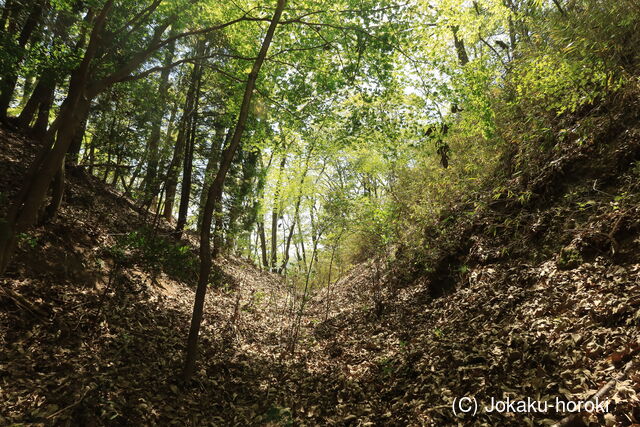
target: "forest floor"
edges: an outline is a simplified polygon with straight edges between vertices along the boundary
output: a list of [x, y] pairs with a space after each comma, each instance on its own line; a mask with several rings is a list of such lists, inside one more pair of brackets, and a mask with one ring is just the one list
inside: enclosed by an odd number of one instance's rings
[[[317, 290], [305, 308], [295, 349], [290, 340], [298, 300], [286, 282], [251, 265], [247, 260], [230, 257], [220, 261], [223, 286], [209, 290], [201, 339], [201, 353], [194, 383], [186, 388], [179, 381], [193, 301], [196, 255], [188, 240], [176, 243], [169, 237], [170, 225], [141, 213], [130, 200], [80, 169], [71, 172], [62, 210], [53, 222], [20, 236], [18, 252], [7, 274], [0, 281], [0, 425], [503, 425], [547, 425], [568, 415], [550, 408], [546, 413], [522, 414], [479, 413], [455, 416], [451, 406], [454, 399], [470, 396], [487, 405], [494, 399], [585, 400], [624, 371], [605, 397], [611, 401], [608, 414], [585, 416], [585, 421], [603, 425], [640, 425], [640, 371], [640, 190], [640, 127], [608, 131], [607, 144], [564, 145], [528, 184], [530, 188], [548, 186], [544, 200], [533, 198], [514, 210], [509, 201], [459, 217], [449, 238], [468, 244], [455, 246], [434, 269], [435, 273], [401, 281], [402, 273], [373, 260], [357, 266], [330, 288]], [[0, 215], [16, 189], [37, 146], [27, 138], [0, 129]], [[432, 298], [432, 291], [439, 280], [453, 285], [446, 297]], [[606, 154], [613, 166], [600, 161]]]

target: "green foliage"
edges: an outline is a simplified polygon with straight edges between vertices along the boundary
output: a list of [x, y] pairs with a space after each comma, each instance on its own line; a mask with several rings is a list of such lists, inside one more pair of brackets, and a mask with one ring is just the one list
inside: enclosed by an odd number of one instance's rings
[[38, 244], [38, 238], [28, 233], [19, 233], [17, 236], [18, 244], [22, 246], [27, 246], [32, 249], [34, 249]]
[[580, 265], [583, 261], [582, 257], [580, 253], [576, 247], [572, 246], [566, 246], [568, 247], [562, 248], [557, 258], [557, 262], [558, 268], [565, 270], [574, 268]]
[[110, 248], [110, 252], [115, 259], [124, 262], [130, 262], [143, 266], [153, 273], [158, 273], [162, 271], [173, 277], [186, 282], [192, 282], [196, 276], [197, 266], [197, 258], [188, 245], [177, 243], [173, 240], [157, 235], [151, 228], [143, 228], [117, 237], [115, 245]]
[[[637, 84], [640, 16], [636, 1], [579, 0], [568, 2], [504, 0], [408, 2], [369, 1], [315, 2], [288, 4], [259, 77], [242, 142], [227, 176], [217, 230], [227, 251], [262, 260], [258, 223], [265, 236], [265, 258], [288, 259], [288, 271], [298, 282], [313, 287], [335, 280], [334, 268], [343, 271], [350, 264], [403, 247], [419, 260], [462, 204], [469, 218], [485, 206], [476, 195], [491, 189], [497, 202], [531, 203], [532, 191], [501, 184], [500, 175], [520, 174], [525, 179], [528, 164], [541, 162], [560, 144], [585, 144], [600, 123], [583, 120], [577, 128], [571, 119], [603, 99]], [[116, 1], [106, 21], [105, 36], [90, 69], [91, 87], [102, 87], [92, 105], [83, 148], [83, 161], [98, 164], [93, 172], [139, 201], [147, 198], [150, 186], [143, 178], [150, 167], [150, 136], [160, 130], [157, 158], [158, 181], [169, 181], [166, 171], [172, 164], [178, 136], [190, 133], [194, 146], [190, 194], [200, 196], [212, 181], [227, 134], [234, 127], [246, 80], [272, 7], [253, 0], [226, 2], [161, 1], [157, 9], [137, 0]], [[54, 1], [38, 35], [20, 49], [15, 32], [2, 34], [1, 75], [17, 73], [21, 84], [49, 69], [55, 73], [59, 92], [66, 90], [71, 70], [78, 66], [94, 22], [82, 19], [88, 6], [98, 11], [102, 2], [81, 5], [65, 0]], [[119, 240], [112, 253], [118, 260], [137, 259], [158, 271], [193, 271], [193, 256], [145, 229]], [[200, 63], [203, 67], [195, 110], [187, 112], [191, 75]], [[192, 197], [188, 204], [188, 229], [194, 229], [204, 197]], [[168, 96], [159, 93], [161, 67], [167, 60], [175, 63], [165, 75]], [[68, 22], [65, 35], [56, 35], [58, 19]], [[197, 118], [190, 130], [183, 119], [192, 113]], [[202, 30], [225, 22], [233, 24], [211, 32]], [[195, 59], [196, 47], [206, 45], [206, 53]], [[174, 159], [182, 164], [181, 152]]]
[[293, 425], [293, 421], [291, 411], [289, 408], [274, 405], [269, 408], [261, 418], [260, 422], [261, 421], [268, 424], [273, 423], [277, 423], [277, 425], [288, 426]]
[[385, 357], [378, 361], [378, 366], [383, 376], [390, 376], [397, 370], [398, 366], [397, 361], [392, 358], [388, 357]]
[[[439, 74], [438, 89], [426, 94], [438, 102], [455, 104], [455, 112], [445, 115], [439, 108], [440, 121], [448, 124], [449, 131], [434, 138], [433, 152], [416, 143], [410, 145], [411, 160], [394, 165], [394, 177], [389, 193], [392, 202], [387, 205], [397, 220], [392, 241], [415, 252], [414, 257], [419, 258], [433, 236], [424, 232], [446, 225], [446, 212], [455, 205], [471, 200], [482, 190], [492, 190], [496, 200], [506, 199], [527, 205], [532, 195], [530, 191], [512, 192], [505, 187], [492, 186], [503, 171], [524, 170], [544, 157], [559, 142], [582, 144], [594, 133], [586, 119], [579, 127], [559, 128], [561, 120], [584, 109], [632, 84], [631, 75], [637, 75], [638, 55], [630, 43], [638, 43], [638, 9], [630, 2], [607, 3], [593, 0], [570, 3], [564, 16], [552, 5], [538, 4], [529, 9], [506, 10], [496, 2], [478, 2], [478, 10], [456, 10], [451, 2], [443, 2], [437, 7], [428, 9], [437, 21], [455, 22], [470, 54], [470, 62], [463, 66], [458, 62], [451, 45], [443, 42], [453, 37], [449, 29], [441, 27], [428, 30], [442, 45], [427, 44], [431, 50], [425, 54], [434, 59], [435, 73]], [[448, 168], [443, 170], [434, 154], [435, 148], [445, 145], [450, 149], [451, 157]], [[510, 46], [503, 38], [499, 47], [496, 41], [502, 35], [514, 31], [516, 44]], [[520, 35], [514, 22], [527, 31]], [[498, 48], [487, 50], [490, 44]]]

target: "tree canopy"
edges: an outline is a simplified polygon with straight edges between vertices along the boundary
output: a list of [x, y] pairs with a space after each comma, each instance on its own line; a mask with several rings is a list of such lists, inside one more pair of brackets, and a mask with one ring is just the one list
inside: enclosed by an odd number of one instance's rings
[[[590, 129], [574, 130], [566, 119], [629, 92], [638, 84], [639, 8], [636, 0], [339, 0], [215, 1], [205, 0], [3, 0], [0, 21], [0, 119], [6, 127], [39, 141], [39, 153], [8, 203], [0, 223], [0, 275], [8, 270], [21, 239], [37, 226], [51, 222], [64, 202], [66, 174], [81, 172], [96, 177], [125, 196], [148, 219], [151, 229], [166, 219], [172, 228], [171, 240], [199, 243], [199, 270], [190, 277], [198, 286], [184, 374], [186, 381], [194, 375], [198, 338], [207, 288], [223, 286], [214, 262], [222, 253], [243, 257], [262, 269], [283, 276], [291, 288], [303, 293], [301, 311], [307, 294], [328, 288], [352, 266], [375, 258], [408, 263], [407, 271], [426, 271], [442, 225], [462, 209], [471, 217], [493, 203], [527, 203], [533, 193], [529, 186], [518, 191], [504, 180], [532, 181], [528, 166], [536, 159], [551, 157], [558, 138], [571, 138], [582, 145]], [[491, 192], [492, 201], [479, 196]]]

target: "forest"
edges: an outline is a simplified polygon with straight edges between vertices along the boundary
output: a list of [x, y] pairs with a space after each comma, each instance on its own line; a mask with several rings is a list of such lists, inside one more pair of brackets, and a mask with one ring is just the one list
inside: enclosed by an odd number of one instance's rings
[[640, 0], [227, 0], [0, 0], [0, 425], [5, 426], [640, 426]]

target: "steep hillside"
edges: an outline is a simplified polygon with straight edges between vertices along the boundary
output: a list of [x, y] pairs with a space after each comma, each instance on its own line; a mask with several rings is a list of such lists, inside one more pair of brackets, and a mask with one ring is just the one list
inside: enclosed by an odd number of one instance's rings
[[[1, 424], [82, 425], [551, 425], [568, 414], [551, 409], [545, 413], [453, 415], [453, 399], [470, 396], [487, 405], [494, 399], [585, 400], [603, 389], [611, 402], [609, 414], [585, 416], [584, 421], [606, 426], [640, 424], [638, 354], [640, 350], [640, 128], [638, 100], [630, 100], [624, 107], [600, 109], [569, 117], [561, 125], [571, 133], [538, 158], [516, 150], [506, 161], [503, 191], [488, 193], [449, 212], [436, 229], [427, 230], [433, 243], [418, 263], [407, 250], [397, 249], [392, 262], [375, 260], [357, 266], [336, 284], [312, 294], [301, 317], [296, 314], [301, 294], [277, 276], [260, 271], [244, 259], [228, 258], [221, 263], [224, 286], [211, 290], [207, 298], [201, 361], [195, 386], [186, 387], [178, 381], [192, 305], [196, 262], [193, 241], [174, 242], [167, 224], [140, 210], [129, 200], [79, 168], [72, 171], [62, 211], [53, 222], [20, 236], [19, 251], [1, 286], [0, 418]], [[27, 138], [1, 130], [1, 191], [9, 199], [25, 171], [23, 159], [32, 157], [37, 147]], [[530, 159], [526, 168], [513, 166], [518, 156]]]
[[[182, 390], [178, 382], [192, 308], [195, 256], [187, 241], [176, 243], [170, 238], [168, 225], [160, 221], [154, 233], [153, 218], [139, 212], [131, 202], [79, 168], [71, 174], [62, 210], [54, 221], [20, 237], [19, 250], [0, 287], [0, 425], [220, 425], [231, 423], [246, 425], [270, 409], [269, 386], [275, 373], [272, 365], [280, 347], [280, 331], [286, 310], [274, 296], [287, 294], [280, 279], [257, 269], [243, 259], [229, 258], [221, 263], [224, 287], [209, 292], [201, 340], [203, 350], [197, 387]], [[4, 197], [10, 197], [25, 171], [22, 159], [32, 157], [37, 146], [29, 139], [0, 129], [0, 151], [1, 189]]]
[[[344, 311], [319, 325], [314, 332], [318, 342], [314, 353], [324, 355], [314, 363], [315, 382], [302, 383], [296, 395], [308, 396], [316, 422], [342, 424], [349, 420], [359, 425], [551, 425], [569, 414], [557, 409], [528, 414], [453, 414], [453, 399], [469, 396], [488, 406], [492, 399], [586, 400], [600, 391], [611, 401], [609, 414], [584, 416], [584, 422], [596, 425], [627, 425], [640, 424], [640, 373], [638, 367], [640, 344], [640, 126], [638, 98], [631, 98], [564, 118], [557, 126], [570, 130], [568, 135], [557, 132], [553, 148], [537, 158], [526, 152], [514, 152], [505, 162], [506, 176], [502, 177], [503, 191], [484, 194], [474, 203], [464, 203], [443, 217], [438, 229], [430, 230], [432, 245], [422, 249], [423, 257], [419, 262], [398, 252], [394, 263], [375, 261], [351, 271], [335, 288], [341, 288]], [[519, 156], [524, 168], [512, 166]], [[571, 425], [585, 425], [574, 418]]]
[[513, 426], [532, 425], [640, 427], [640, 26], [640, 0], [343, 0], [230, 0], [97, 0], [93, 1], [0, 0], [0, 426]]

